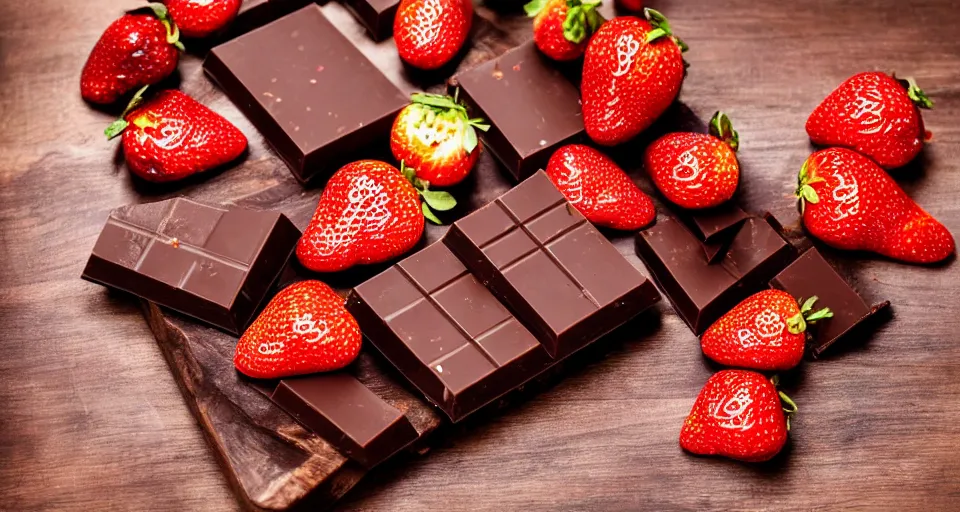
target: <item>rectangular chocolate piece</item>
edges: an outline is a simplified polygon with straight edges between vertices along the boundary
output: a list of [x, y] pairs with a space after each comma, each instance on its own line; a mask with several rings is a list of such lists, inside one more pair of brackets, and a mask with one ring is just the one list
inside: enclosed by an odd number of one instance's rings
[[553, 362], [534, 337], [462, 264], [443, 243], [437, 242], [402, 261], [354, 289], [347, 300], [347, 308], [355, 316], [368, 340], [424, 394], [455, 422], [527, 381]]
[[507, 52], [500, 57], [458, 75], [455, 79], [460, 88], [460, 96], [470, 108], [473, 116], [487, 119], [492, 127], [481, 136], [487, 148], [498, 158], [517, 181], [521, 181], [545, 166], [553, 152], [561, 146], [579, 139], [584, 133], [579, 91], [561, 72], [556, 65], [538, 51], [532, 40]]
[[772, 287], [785, 291], [799, 300], [817, 296], [818, 300], [814, 305], [814, 311], [828, 306], [833, 313], [834, 317], [821, 320], [807, 330], [812, 334], [812, 355], [818, 356], [838, 340], [859, 326], [868, 324], [867, 320], [880, 311], [889, 306], [889, 302], [885, 301], [871, 307], [834, 269], [815, 248], [810, 248], [769, 282]]
[[417, 439], [418, 434], [404, 414], [386, 402], [351, 375], [339, 372], [282, 380], [270, 398], [278, 405], [306, 427], [331, 444], [343, 454], [369, 468], [385, 460]]
[[708, 263], [714, 263], [722, 259], [739, 230], [750, 216], [731, 201], [720, 206], [705, 210], [683, 211], [680, 217], [701, 242]]
[[311, 5], [214, 48], [204, 62], [204, 69], [258, 129], [299, 181], [305, 182], [318, 175], [326, 177], [368, 147], [386, 147], [390, 128], [397, 113], [409, 102], [408, 97], [392, 83], [348, 40], [328, 20], [317, 5]]
[[653, 285], [617, 251], [615, 247], [567, 201], [541, 170], [490, 204], [453, 223], [443, 241], [473, 274], [489, 287], [537, 337], [551, 356], [561, 358], [577, 350], [630, 319], [660, 299]]
[[392, 35], [394, 20], [400, 0], [343, 0], [343, 4], [353, 13], [355, 17], [367, 30], [373, 40], [380, 41], [387, 39]]
[[[315, 3], [314, 0], [243, 0], [236, 17], [227, 30], [229, 38], [235, 37], [260, 27], [306, 6]], [[325, 3], [325, 0], [316, 2], [321, 4]]]
[[667, 219], [638, 234], [636, 244], [638, 255], [642, 258], [663, 292], [671, 301], [678, 314], [698, 336], [723, 314], [749, 295], [765, 288], [769, 279], [791, 262], [795, 256], [793, 248], [770, 223], [763, 219], [750, 216], [738, 232], [721, 260], [712, 264], [707, 261], [699, 239], [680, 222], [674, 219]]
[[98, 239], [82, 275], [83, 279], [119, 289], [202, 320], [238, 336], [252, 320], [256, 311], [289, 259], [301, 233], [283, 214], [232, 207], [222, 208], [201, 204], [182, 197], [153, 203], [124, 206], [112, 212]]

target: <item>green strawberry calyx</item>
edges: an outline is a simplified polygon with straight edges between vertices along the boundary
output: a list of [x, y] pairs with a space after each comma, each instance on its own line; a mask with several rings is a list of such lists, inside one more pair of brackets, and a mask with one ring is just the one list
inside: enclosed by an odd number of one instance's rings
[[739, 150], [739, 134], [734, 128], [731, 120], [723, 111], [717, 111], [711, 119], [709, 125], [709, 133], [724, 142], [735, 152]]
[[805, 211], [805, 207], [806, 203], [816, 204], [820, 201], [817, 193], [811, 185], [815, 183], [826, 181], [821, 177], [810, 177], [809, 170], [809, 165], [810, 159], [808, 158], [804, 163], [798, 175], [798, 187], [795, 192], [795, 196], [799, 198], [801, 214]]
[[166, 6], [162, 3], [152, 2], [147, 6], [163, 24], [167, 31], [166, 41], [181, 51], [185, 51], [184, 45], [179, 41], [180, 33], [179, 29], [173, 21]]
[[601, 4], [601, 0], [567, 0], [568, 10], [566, 17], [563, 23], [563, 30], [564, 38], [571, 43], [578, 44], [588, 39], [592, 34], [598, 30], [605, 20], [596, 9]]
[[479, 145], [477, 130], [486, 131], [491, 127], [483, 118], [470, 118], [465, 106], [458, 101], [459, 87], [452, 97], [446, 95], [422, 93], [414, 93], [411, 97], [412, 103], [424, 107], [422, 117], [414, 121], [415, 126], [419, 126], [424, 123], [432, 127], [439, 120], [463, 123], [464, 131], [462, 146], [468, 155]]
[[678, 37], [673, 34], [669, 21], [663, 14], [656, 10], [649, 8], [645, 8], [644, 13], [645, 17], [654, 29], [647, 34], [646, 41], [648, 44], [662, 37], [669, 37], [676, 43], [682, 52], [689, 50], [689, 46]]
[[834, 316], [830, 308], [823, 308], [814, 312], [813, 307], [814, 303], [818, 300], [818, 296], [813, 296], [805, 301], [799, 298], [798, 303], [800, 306], [800, 312], [793, 316], [787, 319], [787, 327], [789, 332], [793, 334], [800, 334], [805, 332], [808, 324], [814, 324], [818, 321], [826, 318], [830, 318]]
[[[785, 415], [786, 425], [787, 431], [790, 431], [791, 427], [791, 417], [799, 411], [798, 406], [791, 398], [782, 391], [777, 390], [780, 399], [784, 405], [782, 408]], [[775, 388], [779, 387], [779, 375], [774, 375], [770, 380]]]
[[443, 223], [436, 215], [433, 210], [442, 211], [448, 211], [452, 209], [457, 205], [457, 201], [449, 192], [443, 191], [430, 190], [430, 183], [417, 177], [416, 170], [408, 166], [402, 161], [401, 164], [401, 171], [407, 180], [412, 184], [424, 201], [421, 205], [422, 212], [425, 218], [435, 224], [442, 225]]
[[904, 79], [898, 79], [894, 73], [893, 78], [899, 82], [907, 91], [908, 96], [917, 107], [925, 109], [932, 109], [934, 106], [932, 100], [930, 100], [912, 77], [908, 77]]
[[117, 120], [112, 123], [105, 129], [104, 133], [109, 141], [119, 135], [128, 127], [129, 123], [126, 118], [129, 113], [141, 105], [144, 100], [144, 94], [150, 85], [146, 85], [139, 89], [132, 98]]

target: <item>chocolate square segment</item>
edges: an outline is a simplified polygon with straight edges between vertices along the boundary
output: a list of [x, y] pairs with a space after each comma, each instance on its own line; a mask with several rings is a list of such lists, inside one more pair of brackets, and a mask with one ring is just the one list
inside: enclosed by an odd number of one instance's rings
[[395, 86], [347, 39], [337, 30], [316, 5], [311, 5], [214, 48], [203, 63], [205, 71], [259, 130], [300, 182], [306, 182], [316, 175], [328, 176], [343, 164], [356, 158], [358, 151], [386, 144], [391, 125], [397, 113], [409, 102], [408, 97]]
[[458, 75], [455, 79], [460, 88], [460, 96], [470, 108], [473, 116], [487, 119], [491, 125], [490, 129], [481, 135], [485, 145], [501, 162], [517, 181], [523, 180], [545, 166], [552, 153], [562, 145], [576, 141], [583, 136], [584, 131], [579, 90], [558, 69], [556, 65], [538, 51], [533, 41], [529, 41], [488, 62]]
[[[568, 203], [541, 170], [495, 201], [455, 223], [442, 241], [465, 263], [469, 270], [490, 288], [537, 338], [552, 357], [561, 358], [575, 351], [628, 320], [659, 299], [651, 284], [590, 224]], [[507, 230], [506, 235], [491, 238], [489, 224], [476, 219], [505, 219], [510, 219], [511, 226], [498, 225], [498, 230]]]
[[697, 236], [675, 219], [660, 220], [655, 226], [638, 233], [635, 249], [655, 278], [664, 294], [668, 296], [678, 314], [698, 336], [723, 314], [750, 295], [764, 289], [769, 279], [791, 262], [795, 256], [794, 249], [767, 220], [750, 216], [735, 235], [722, 259], [714, 263], [709, 261]]
[[374, 41], [381, 41], [389, 38], [392, 34], [394, 21], [400, 0], [344, 0], [343, 4], [352, 12], [354, 16], [365, 28]]
[[418, 434], [405, 415], [382, 399], [354, 377], [345, 373], [330, 373], [299, 378], [282, 380], [272, 394], [271, 399], [303, 425], [313, 431], [348, 457], [369, 468], [386, 459], [416, 439]]
[[809, 327], [812, 337], [812, 353], [816, 357], [833, 345], [838, 339], [851, 337], [853, 331], [862, 331], [861, 327], [868, 327], [873, 316], [890, 305], [885, 301], [870, 307], [860, 294], [850, 286], [822, 256], [815, 248], [810, 248], [770, 281], [770, 286], [785, 291], [799, 300], [815, 296], [819, 298], [814, 305], [814, 311], [828, 306], [833, 313], [834, 317], [821, 320]]
[[125, 291], [207, 322], [234, 334], [239, 334], [245, 329], [289, 258], [301, 233], [283, 214], [232, 207], [221, 208], [179, 198], [149, 204], [124, 206], [111, 213], [82, 274], [84, 279]]

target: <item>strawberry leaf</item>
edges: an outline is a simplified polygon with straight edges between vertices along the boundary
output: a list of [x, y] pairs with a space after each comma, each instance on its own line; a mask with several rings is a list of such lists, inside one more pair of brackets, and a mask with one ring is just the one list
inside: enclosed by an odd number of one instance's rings
[[722, 111], [717, 111], [711, 119], [709, 129], [709, 133], [715, 137], [720, 139], [726, 143], [734, 152], [738, 151], [739, 145], [739, 134], [733, 127], [732, 122], [728, 116]]
[[121, 118], [122, 119], [118, 119], [109, 125], [104, 132], [108, 140], [112, 139], [121, 134], [127, 127], [129, 123], [125, 119]]
[[907, 93], [912, 102], [920, 108], [927, 109], [932, 109], [934, 105], [932, 101], [928, 98], [922, 89], [921, 90], [913, 78], [909, 77], [905, 79], [898, 79], [899, 83], [907, 89]]
[[412, 168], [406, 165], [404, 161], [401, 161], [401, 167], [400, 165], [401, 172], [406, 179], [412, 184], [414, 184], [415, 176], [415, 170]]
[[806, 323], [804, 317], [802, 313], [797, 313], [797, 314], [787, 319], [787, 328], [790, 333], [794, 334], [798, 334], [803, 333], [806, 329]]
[[670, 24], [667, 18], [660, 12], [651, 8], [644, 8], [644, 15], [654, 30], [648, 33], [646, 39], [646, 43], [650, 43], [664, 36], [669, 36], [678, 46], [683, 53], [689, 50], [689, 46], [679, 38], [674, 35]]
[[431, 222], [437, 225], [442, 225], [442, 222], [435, 214], [426, 203], [422, 203], [422, 212], [425, 218]]
[[808, 185], [801, 188], [802, 199], [812, 204], [816, 204], [820, 201], [817, 192], [813, 188]]
[[477, 147], [478, 143], [478, 139], [476, 131], [473, 125], [467, 124], [464, 130], [463, 141], [463, 147], [465, 151], [469, 154]]
[[454, 208], [457, 204], [456, 199], [448, 192], [444, 191], [422, 190], [421, 189], [420, 194], [423, 198], [426, 204], [438, 211], [448, 211]]
[[791, 425], [791, 417], [798, 412], [798, 407], [794, 401], [787, 395], [783, 391], [778, 391], [778, 394], [781, 400], [786, 406], [782, 407], [786, 417], [786, 427], [789, 432]]
[[563, 23], [563, 30], [564, 38], [571, 43], [578, 44], [584, 41], [588, 35], [588, 29], [586, 19], [586, 15], [582, 6], [578, 5], [568, 9], [567, 15]]
[[443, 95], [420, 93], [414, 93], [411, 97], [411, 102], [429, 106], [444, 110], [457, 110], [465, 112], [465, 108], [455, 102], [451, 97]]
[[485, 120], [481, 118], [468, 119], [468, 123], [475, 128], [485, 132], [489, 130], [490, 126], [489, 124], [484, 123]]
[[525, 4], [524, 7], [525, 13], [530, 17], [534, 17], [541, 12], [548, 2], [548, 0], [532, 0]]

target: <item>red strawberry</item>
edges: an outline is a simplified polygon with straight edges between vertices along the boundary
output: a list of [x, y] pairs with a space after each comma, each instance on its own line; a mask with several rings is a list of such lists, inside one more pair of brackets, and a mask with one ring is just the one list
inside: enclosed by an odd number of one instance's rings
[[[723, 370], [713, 375], [704, 386], [682, 428], [680, 435], [680, 445], [686, 451], [700, 455], [716, 455], [749, 462], [761, 462], [773, 458], [785, 445], [789, 428], [789, 416], [797, 411], [796, 405], [782, 392], [778, 393], [775, 384], [759, 373], [743, 370]], [[781, 399], [787, 404], [788, 408], [781, 406]]]
[[122, 140], [126, 162], [132, 172], [143, 179], [153, 182], [167, 182], [182, 179], [197, 173], [210, 170], [235, 160], [244, 152], [247, 146], [247, 140], [241, 131], [224, 118], [179, 90], [164, 90], [143, 103], [140, 89], [121, 119], [112, 124], [105, 132], [109, 139], [123, 133]]
[[81, 96], [90, 103], [109, 104], [135, 89], [158, 82], [172, 73], [176, 68], [180, 51], [183, 47], [179, 40], [179, 31], [171, 21], [166, 8], [163, 4], [151, 3], [148, 11], [139, 10], [126, 14], [111, 24], [103, 33], [90, 54], [81, 74]]
[[855, 75], [844, 82], [817, 107], [806, 122], [806, 130], [813, 142], [820, 145], [848, 147], [871, 158], [881, 166], [888, 169], [902, 166], [913, 160], [922, 149], [925, 133], [923, 122], [919, 108], [932, 108], [933, 104], [912, 79], [900, 80], [881, 72], [866, 72]]
[[364, 160], [345, 165], [331, 177], [322, 194], [316, 211], [298, 244], [296, 252], [301, 263], [310, 270], [321, 272], [331, 272], [343, 270], [358, 264], [369, 264], [387, 261], [407, 252], [419, 241], [424, 229], [424, 219], [417, 191], [398, 169], [386, 163], [373, 160]]
[[851, 150], [840, 148], [831, 148], [814, 153], [805, 162], [799, 174], [799, 184], [796, 193], [800, 201], [803, 222], [808, 232], [829, 245], [839, 249], [872, 251], [891, 258], [911, 263], [932, 263], [944, 260], [954, 253], [955, 245], [953, 237], [945, 227], [911, 200], [892, 178], [871, 160]]
[[392, 128], [390, 144], [394, 157], [415, 171], [416, 176], [432, 185], [442, 187], [454, 185], [465, 179], [477, 162], [481, 149], [475, 129], [486, 131], [489, 127], [480, 119], [470, 119], [464, 107], [457, 102], [456, 98], [440, 95], [417, 93], [412, 95], [412, 104], [404, 108], [398, 115]]
[[401, 0], [394, 23], [394, 39], [401, 59], [412, 66], [426, 70], [437, 69], [450, 61], [459, 51], [466, 40], [471, 27], [473, 14], [472, 2], [468, 0]]
[[649, 127], [673, 102], [678, 95], [684, 76], [684, 64], [681, 53], [687, 46], [673, 36], [667, 21], [657, 10], [645, 9], [648, 21], [629, 16], [616, 18], [603, 24], [591, 40], [586, 50], [581, 88], [583, 117], [587, 134], [598, 144], [610, 146], [625, 142]]
[[616, 0], [616, 5], [621, 8], [625, 10], [636, 12], [643, 10], [643, 0]]
[[624, 171], [603, 153], [584, 145], [572, 144], [561, 147], [551, 157], [547, 166], [546, 173], [568, 200], [591, 222], [597, 225], [624, 230], [636, 230], [651, 223], [656, 218], [656, 210], [650, 197], [643, 193]]
[[698, 133], [673, 133], [663, 136], [648, 147], [644, 155], [645, 166], [655, 184], [668, 200], [683, 208], [698, 209], [714, 207], [731, 199], [737, 188], [740, 174], [738, 161], [735, 153], [739, 144], [738, 135], [727, 116], [718, 111], [710, 122], [710, 135]]
[[525, 5], [526, 14], [534, 18], [533, 27], [535, 44], [549, 58], [560, 61], [566, 61], [578, 58], [583, 54], [591, 35], [598, 29], [604, 20], [596, 10], [601, 0], [533, 0]]
[[164, 0], [171, 17], [185, 37], [196, 38], [201, 38], [209, 36], [223, 29], [237, 16], [242, 0]]
[[276, 295], [242, 336], [237, 344], [234, 360], [235, 367], [242, 373], [252, 378], [273, 379], [341, 369], [354, 361], [360, 352], [362, 336], [357, 322], [344, 306], [344, 299], [338, 295], [327, 285], [319, 281], [311, 280], [296, 283], [285, 288]]
[[701, 337], [701, 347], [706, 356], [723, 365], [767, 371], [789, 370], [799, 364], [804, 354], [807, 325], [834, 316], [829, 307], [813, 312], [817, 297], [810, 297], [800, 306], [795, 298], [781, 290], [764, 290], [747, 298], [715, 322]]

